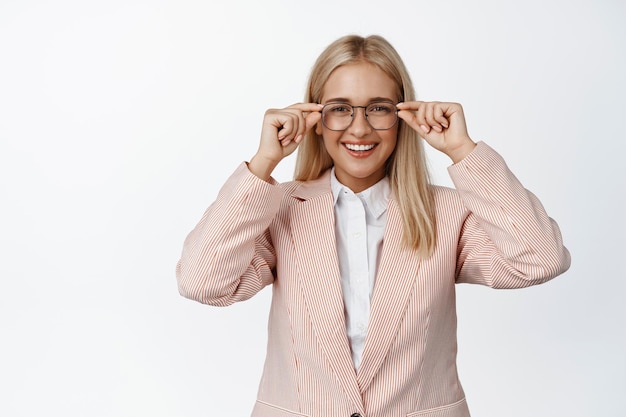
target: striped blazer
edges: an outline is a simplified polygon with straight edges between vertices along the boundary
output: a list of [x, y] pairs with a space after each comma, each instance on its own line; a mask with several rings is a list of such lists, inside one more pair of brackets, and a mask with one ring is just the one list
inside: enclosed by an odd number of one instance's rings
[[540, 202], [518, 182], [499, 155], [484, 143], [480, 143], [470, 155], [448, 169], [456, 189], [434, 186], [437, 221], [437, 246], [429, 259], [421, 259], [401, 243], [402, 223], [396, 199], [390, 198], [384, 241], [371, 304], [370, 321], [361, 364], [355, 371], [346, 331], [335, 238], [333, 201], [328, 172], [315, 181], [279, 183], [259, 180], [242, 164], [223, 186], [217, 198], [187, 238], [176, 270], [180, 294], [209, 305], [224, 306], [250, 298], [267, 285], [272, 285], [272, 302], [269, 316], [267, 357], [252, 417], [467, 417], [470, 413], [456, 372], [456, 330], [455, 283], [476, 283], [498, 288], [518, 288], [543, 283], [568, 269], [571, 260], [556, 223], [548, 217]]

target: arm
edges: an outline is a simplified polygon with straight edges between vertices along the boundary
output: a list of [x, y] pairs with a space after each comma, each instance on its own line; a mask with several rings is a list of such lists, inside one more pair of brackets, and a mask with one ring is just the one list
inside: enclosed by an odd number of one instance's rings
[[281, 160], [292, 153], [303, 139], [305, 133], [319, 122], [321, 105], [313, 103], [291, 105], [284, 109], [270, 109], [265, 114], [258, 151], [247, 165], [242, 164], [221, 189], [217, 199], [207, 210], [199, 223], [186, 239], [181, 257], [176, 268], [179, 291], [183, 296], [207, 304], [223, 306], [249, 298], [273, 281], [276, 256], [269, 231], [269, 226], [279, 209], [283, 192], [271, 177], [272, 171]]
[[570, 264], [570, 254], [563, 244], [559, 227], [546, 213], [538, 199], [521, 185], [498, 154], [484, 143], [479, 143], [475, 149], [461, 161], [449, 168], [450, 175], [465, 205], [470, 212], [462, 229], [457, 260], [457, 282], [477, 283], [499, 288], [517, 288], [543, 283], [567, 270]]
[[243, 163], [227, 181], [220, 191], [217, 199], [207, 210], [198, 224], [186, 238], [181, 257], [177, 264], [176, 270], [179, 292], [186, 297], [206, 304], [224, 306], [250, 298], [274, 280], [275, 254], [268, 228], [279, 208], [283, 192], [274, 181], [268, 182], [261, 180], [250, 172]]
[[547, 281], [568, 269], [571, 255], [563, 245], [560, 232], [555, 222], [549, 218], [539, 201], [519, 183], [498, 154], [483, 143], [476, 145], [468, 135], [463, 108], [457, 103], [416, 101], [398, 104], [398, 116], [414, 129], [434, 148], [448, 155], [454, 164], [448, 171], [469, 213], [462, 228], [457, 257], [457, 281], [479, 283], [501, 288], [523, 287]]

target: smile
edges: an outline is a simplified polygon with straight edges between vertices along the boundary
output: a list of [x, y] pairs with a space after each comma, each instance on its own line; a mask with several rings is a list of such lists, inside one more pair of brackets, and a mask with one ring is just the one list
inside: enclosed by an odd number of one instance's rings
[[375, 144], [363, 145], [358, 145], [345, 143], [344, 146], [348, 149], [352, 151], [368, 151], [372, 149], [376, 146]]

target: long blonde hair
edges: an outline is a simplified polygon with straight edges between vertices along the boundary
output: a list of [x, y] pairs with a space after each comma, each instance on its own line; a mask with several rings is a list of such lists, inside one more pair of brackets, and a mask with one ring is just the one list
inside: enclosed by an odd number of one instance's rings
[[[436, 222], [433, 197], [422, 142], [417, 133], [400, 119], [396, 148], [387, 162], [386, 169], [394, 195], [398, 202], [403, 222], [403, 242], [424, 258], [428, 257], [433, 251], [436, 244]], [[325, 49], [314, 64], [310, 75], [304, 102], [319, 103], [322, 97], [324, 85], [334, 70], [343, 65], [360, 62], [366, 62], [377, 66], [389, 76], [397, 85], [398, 101], [415, 101], [415, 92], [407, 70], [399, 55], [389, 42], [380, 36], [375, 35], [364, 38], [356, 35], [349, 35], [336, 40]], [[319, 178], [323, 172], [332, 167], [333, 162], [325, 148], [322, 136], [311, 129], [298, 149], [294, 176], [296, 180], [305, 181]]]

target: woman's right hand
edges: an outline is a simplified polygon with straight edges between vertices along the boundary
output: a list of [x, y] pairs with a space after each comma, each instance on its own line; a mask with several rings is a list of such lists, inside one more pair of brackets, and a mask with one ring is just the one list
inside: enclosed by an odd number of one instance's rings
[[304, 139], [306, 132], [315, 126], [321, 119], [321, 113], [322, 105], [313, 103], [298, 103], [283, 109], [270, 109], [265, 112], [259, 147], [254, 157], [250, 160], [248, 167], [253, 174], [266, 181], [270, 178], [272, 172], [281, 160], [295, 151], [300, 142]]

